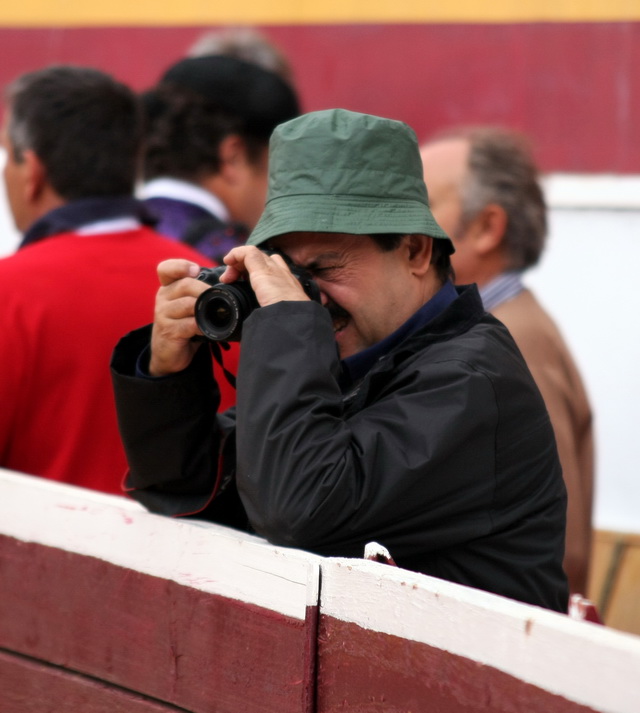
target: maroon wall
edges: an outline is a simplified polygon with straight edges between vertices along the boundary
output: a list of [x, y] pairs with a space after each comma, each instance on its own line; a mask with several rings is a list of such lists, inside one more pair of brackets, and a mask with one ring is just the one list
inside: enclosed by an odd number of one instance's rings
[[[452, 123], [501, 123], [524, 130], [533, 136], [542, 168], [552, 171], [640, 173], [640, 33], [640, 23], [550, 23], [516, 24], [277, 26], [262, 29], [286, 52], [293, 63], [305, 110], [340, 107], [398, 118], [412, 124], [421, 140]], [[3, 49], [0, 79], [2, 85], [24, 71], [55, 62], [72, 62], [104, 68], [139, 89], [149, 86], [166, 66], [182, 55], [204, 28], [178, 28], [0, 29], [0, 45]]]

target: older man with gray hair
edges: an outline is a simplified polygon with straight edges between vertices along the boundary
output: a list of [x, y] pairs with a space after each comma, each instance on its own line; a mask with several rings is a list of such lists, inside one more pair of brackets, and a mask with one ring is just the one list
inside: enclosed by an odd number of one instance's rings
[[547, 211], [537, 169], [526, 137], [516, 132], [496, 127], [460, 127], [447, 130], [422, 146], [421, 153], [433, 213], [455, 242], [456, 252], [452, 259], [458, 284], [477, 283], [485, 308], [507, 326], [521, 351], [543, 396], [553, 425], [568, 495], [567, 534], [564, 564], [572, 592], [586, 594], [592, 525], [593, 471], [592, 416], [587, 396], [576, 365], [556, 325], [522, 281], [522, 273], [537, 263], [544, 248], [547, 231]]

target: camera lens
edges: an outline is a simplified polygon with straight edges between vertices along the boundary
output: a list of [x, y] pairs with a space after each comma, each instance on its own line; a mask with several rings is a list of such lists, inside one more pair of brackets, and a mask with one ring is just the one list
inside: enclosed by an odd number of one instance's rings
[[[205, 337], [212, 341], [240, 341], [244, 321], [259, 305], [249, 280], [241, 279], [232, 283], [220, 283], [220, 278], [225, 271], [226, 267], [208, 268], [203, 267], [196, 278], [212, 286], [199, 295], [195, 305], [195, 316], [197, 325]], [[283, 255], [293, 274], [309, 297], [317, 302], [321, 301], [319, 289], [307, 271], [295, 266], [283, 253]], [[271, 251], [265, 251], [268, 255], [275, 254]]]
[[228, 285], [217, 285], [205, 291], [198, 297], [195, 307], [195, 317], [199, 328], [208, 339], [215, 341], [239, 341], [242, 329], [242, 323], [257, 305], [249, 284], [240, 282]]
[[213, 326], [217, 330], [224, 330], [228, 329], [233, 318], [233, 314], [227, 300], [217, 296], [207, 302], [204, 311], [204, 317], [205, 321]]

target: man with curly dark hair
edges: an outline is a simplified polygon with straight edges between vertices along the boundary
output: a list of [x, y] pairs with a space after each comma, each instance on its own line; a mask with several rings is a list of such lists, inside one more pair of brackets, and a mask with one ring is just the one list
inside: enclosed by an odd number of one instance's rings
[[255, 225], [264, 207], [267, 186], [268, 144], [271, 133], [278, 124], [295, 117], [299, 113], [297, 97], [292, 87], [279, 76], [252, 63], [232, 57], [218, 55], [189, 58], [176, 63], [166, 72], [157, 86], [142, 96], [147, 116], [147, 133], [143, 167], [144, 186], [141, 192], [148, 206], [159, 217], [158, 230], [174, 238], [188, 243], [217, 262], [233, 247], [244, 242], [248, 233]]

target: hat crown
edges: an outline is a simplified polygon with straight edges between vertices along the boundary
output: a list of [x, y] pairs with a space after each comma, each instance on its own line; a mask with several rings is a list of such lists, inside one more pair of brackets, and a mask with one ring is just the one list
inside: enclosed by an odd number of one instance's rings
[[271, 138], [268, 201], [286, 196], [299, 195], [332, 195], [417, 201], [428, 206], [428, 201], [416, 135], [410, 127], [402, 122], [340, 109], [334, 109], [310, 113], [277, 126]]
[[271, 137], [269, 161], [269, 184], [265, 210], [246, 243], [260, 246], [273, 237], [293, 232], [315, 232], [357, 235], [394, 234], [422, 234], [446, 240], [449, 252], [453, 252], [453, 246], [447, 235], [434, 219], [429, 208], [418, 144], [414, 131], [402, 122], [340, 109], [332, 109], [307, 114], [278, 126]]

